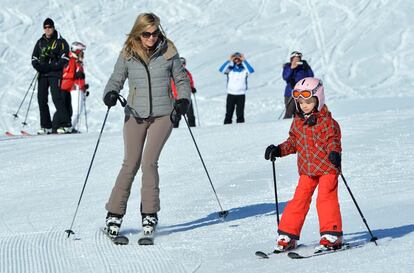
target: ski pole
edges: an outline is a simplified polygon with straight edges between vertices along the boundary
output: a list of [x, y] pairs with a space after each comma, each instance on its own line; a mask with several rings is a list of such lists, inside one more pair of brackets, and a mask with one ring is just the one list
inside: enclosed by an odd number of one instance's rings
[[[100, 141], [106, 122], [109, 112], [109, 111], [111, 107], [108, 106], [108, 108], [101, 128], [97, 143], [96, 144], [94, 151], [88, 170], [82, 189], [77, 205], [71, 224], [70, 228], [64, 231], [69, 235], [67, 237], [69, 238], [71, 234], [75, 234], [72, 229], [82, 198], [88, 179], [93, 163], [96, 154]], [[127, 103], [127, 102], [124, 97], [123, 98], [120, 94], [118, 98], [123, 108]]]
[[280, 221], [279, 220], [279, 213], [278, 198], [277, 191], [276, 176], [275, 163], [275, 159], [272, 159], [273, 175], [274, 186], [275, 196], [276, 213], [277, 217], [277, 225], [279, 226]]
[[20, 105], [17, 110], [16, 113], [13, 114], [14, 118], [18, 118], [18, 113], [20, 110], [27, 96], [27, 95], [29, 92], [34, 82], [38, 75], [38, 72], [37, 72], [31, 82], [28, 89], [27, 90], [22, 101], [21, 101]]
[[102, 126], [100, 132], [95, 148], [93, 154], [87, 173], [82, 189], [77, 205], [72, 221], [71, 225], [69, 229], [64, 231], [68, 234], [68, 238], [69, 238], [71, 234], [75, 234], [72, 229], [82, 198], [88, 179], [93, 163], [95, 157], [100, 141], [106, 122], [107, 118], [109, 113], [110, 107], [108, 107]]
[[86, 101], [86, 97], [84, 97], [83, 100], [84, 108], [85, 120], [85, 124], [87, 133], [88, 133], [88, 129], [87, 114]]
[[341, 171], [340, 174], [340, 175], [353, 201], [356, 206], [359, 213], [365, 225], [368, 230], [371, 237], [370, 241], [375, 243], [375, 245], [378, 245], [376, 241], [378, 238], [373, 236], [373, 235], [364, 216], [363, 216], [362, 212], [357, 203], [356, 200], [353, 195], [346, 181], [344, 176], [343, 175]]
[[32, 100], [35, 90], [37, 83], [36, 81], [35, 84], [34, 83], [32, 93], [31, 95], [28, 106], [25, 117], [25, 119], [22, 123], [23, 126], [26, 126], [27, 124], [27, 119], [31, 104]]
[[197, 144], [194, 137], [190, 127], [186, 116], [184, 114], [183, 116], [189, 130], [190, 134], [195, 145], [197, 151], [200, 158], [205, 171], [211, 186], [216, 198], [221, 211], [219, 213], [219, 217], [221, 218], [225, 218], [228, 214], [229, 212], [225, 210], [223, 210], [223, 208], [219, 200], [218, 196], [211, 179], [205, 164], [202, 156], [200, 152]]
[[200, 117], [198, 110], [197, 102], [195, 93], [193, 93], [195, 104], [196, 111], [197, 115], [198, 124], [199, 128], [201, 126]]

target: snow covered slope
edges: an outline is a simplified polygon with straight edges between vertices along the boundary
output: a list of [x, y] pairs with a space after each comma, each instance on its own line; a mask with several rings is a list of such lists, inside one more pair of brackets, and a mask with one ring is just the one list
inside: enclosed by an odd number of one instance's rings
[[[414, 261], [411, 250], [414, 242], [414, 184], [414, 145], [412, 123], [414, 112], [411, 101], [414, 97], [414, 18], [414, 7], [410, 1], [264, 1], [79, 1], [75, 3], [60, 1], [16, 1], [12, 4], [3, 0], [0, 11], [0, 131], [20, 131], [27, 105], [23, 106], [16, 121], [13, 117], [34, 75], [29, 61], [34, 44], [42, 32], [42, 22], [47, 17], [53, 18], [58, 29], [69, 42], [79, 40], [87, 44], [86, 59], [87, 78], [91, 86], [88, 108], [89, 134], [29, 137], [13, 139], [0, 136], [0, 273], [25, 272], [307, 272], [414, 272]], [[154, 247], [139, 247], [136, 243], [140, 231], [139, 206], [140, 172], [137, 177], [122, 230], [131, 239], [128, 246], [116, 247], [100, 233], [106, 212], [104, 206], [122, 161], [123, 151], [121, 130], [123, 113], [120, 106], [111, 110], [74, 227], [75, 239], [66, 239], [64, 230], [69, 228], [106, 109], [101, 102], [101, 94], [123, 42], [137, 14], [144, 11], [153, 11], [161, 17], [163, 27], [185, 57], [196, 82], [201, 125], [193, 131], [223, 206], [231, 212], [225, 222], [216, 218], [219, 209], [187, 129], [183, 128], [174, 130], [160, 158], [161, 200], [159, 234]], [[276, 235], [276, 222], [271, 164], [263, 159], [264, 148], [271, 143], [279, 143], [287, 137], [290, 121], [276, 120], [283, 108], [283, 83], [281, 79], [281, 67], [292, 50], [301, 50], [315, 72], [326, 84], [327, 104], [342, 127], [343, 139], [343, 168], [346, 179], [374, 234], [379, 237], [378, 247], [369, 242], [362, 248], [302, 261], [294, 261], [283, 255], [260, 261], [254, 254], [256, 250], [271, 251]], [[249, 79], [250, 90], [247, 99], [245, 124], [222, 126], [225, 106], [225, 77], [218, 73], [219, 67], [233, 51], [243, 51], [256, 71]], [[346, 240], [352, 243], [368, 242], [369, 235], [344, 185], [340, 180], [340, 200]], [[297, 178], [295, 155], [276, 161], [279, 204], [282, 211], [295, 189]], [[300, 242], [312, 247], [319, 239], [317, 215], [313, 204], [307, 218]], [[27, 131], [38, 129], [38, 109], [35, 100], [29, 113]]]
[[[414, 33], [413, 20], [410, 16], [414, 13], [414, 7], [410, 1], [395, 0], [385, 1], [330, 1], [167, 1], [78, 1], [69, 5], [66, 1], [30, 1], [20, 0], [11, 5], [4, 1], [0, 13], [0, 63], [2, 68], [0, 72], [0, 131], [19, 128], [21, 120], [14, 121], [11, 117], [16, 111], [34, 75], [34, 70], [29, 63], [35, 41], [43, 34], [42, 23], [47, 16], [54, 18], [57, 29], [70, 42], [78, 40], [87, 44], [86, 59], [87, 78], [91, 86], [91, 96], [88, 102], [91, 129], [98, 130], [105, 110], [101, 101], [101, 94], [123, 43], [138, 13], [151, 10], [159, 15], [167, 34], [176, 44], [181, 55], [188, 59], [188, 67], [194, 75], [198, 91], [197, 96], [201, 123], [205, 125], [220, 125], [224, 117], [225, 91], [225, 77], [218, 72], [219, 67], [233, 51], [243, 52], [256, 70], [249, 80], [250, 91], [247, 98], [246, 117], [248, 122], [269, 121], [278, 116], [283, 106], [283, 83], [281, 77], [282, 66], [288, 59], [289, 53], [294, 50], [302, 51], [316, 73], [326, 83], [328, 102], [337, 99], [356, 97], [374, 97], [414, 96], [412, 72], [414, 68]], [[39, 127], [37, 103], [33, 103], [29, 116], [29, 126], [33, 131]], [[120, 128], [121, 108], [110, 117], [108, 129]], [[28, 104], [24, 104], [20, 114], [23, 120]]]

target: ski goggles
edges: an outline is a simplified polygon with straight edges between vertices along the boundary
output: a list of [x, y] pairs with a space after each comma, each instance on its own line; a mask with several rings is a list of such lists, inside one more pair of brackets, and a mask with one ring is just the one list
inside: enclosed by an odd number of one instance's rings
[[312, 91], [308, 90], [293, 90], [292, 93], [292, 97], [295, 99], [299, 99], [297, 98], [301, 97], [305, 99], [308, 99], [312, 97]]
[[295, 99], [299, 99], [297, 98], [301, 97], [305, 99], [308, 99], [312, 97], [315, 94], [319, 87], [321, 87], [323, 84], [321, 80], [320, 79], [316, 87], [312, 90], [302, 90], [294, 89], [292, 92], [292, 97]]

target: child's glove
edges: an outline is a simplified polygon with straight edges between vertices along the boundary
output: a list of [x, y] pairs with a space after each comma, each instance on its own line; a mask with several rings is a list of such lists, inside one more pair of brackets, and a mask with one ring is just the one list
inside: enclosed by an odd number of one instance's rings
[[265, 151], [265, 156], [264, 156], [266, 160], [272, 159], [270, 160], [274, 161], [276, 157], [281, 157], [281, 150], [279, 146], [276, 146], [272, 144], [267, 147]]
[[331, 151], [328, 157], [329, 161], [337, 168], [340, 169], [341, 167], [341, 154], [335, 151]]

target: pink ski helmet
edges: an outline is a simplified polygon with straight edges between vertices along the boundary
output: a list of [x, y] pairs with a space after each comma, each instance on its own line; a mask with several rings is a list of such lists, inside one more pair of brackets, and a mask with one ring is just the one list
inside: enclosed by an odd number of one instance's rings
[[295, 104], [298, 111], [300, 109], [297, 104], [297, 100], [301, 97], [306, 99], [311, 97], [315, 97], [318, 99], [318, 103], [317, 110], [320, 111], [324, 105], [325, 103], [324, 87], [323, 86], [322, 80], [321, 80], [317, 78], [310, 77], [306, 77], [297, 83], [292, 91], [292, 98], [295, 99]]

